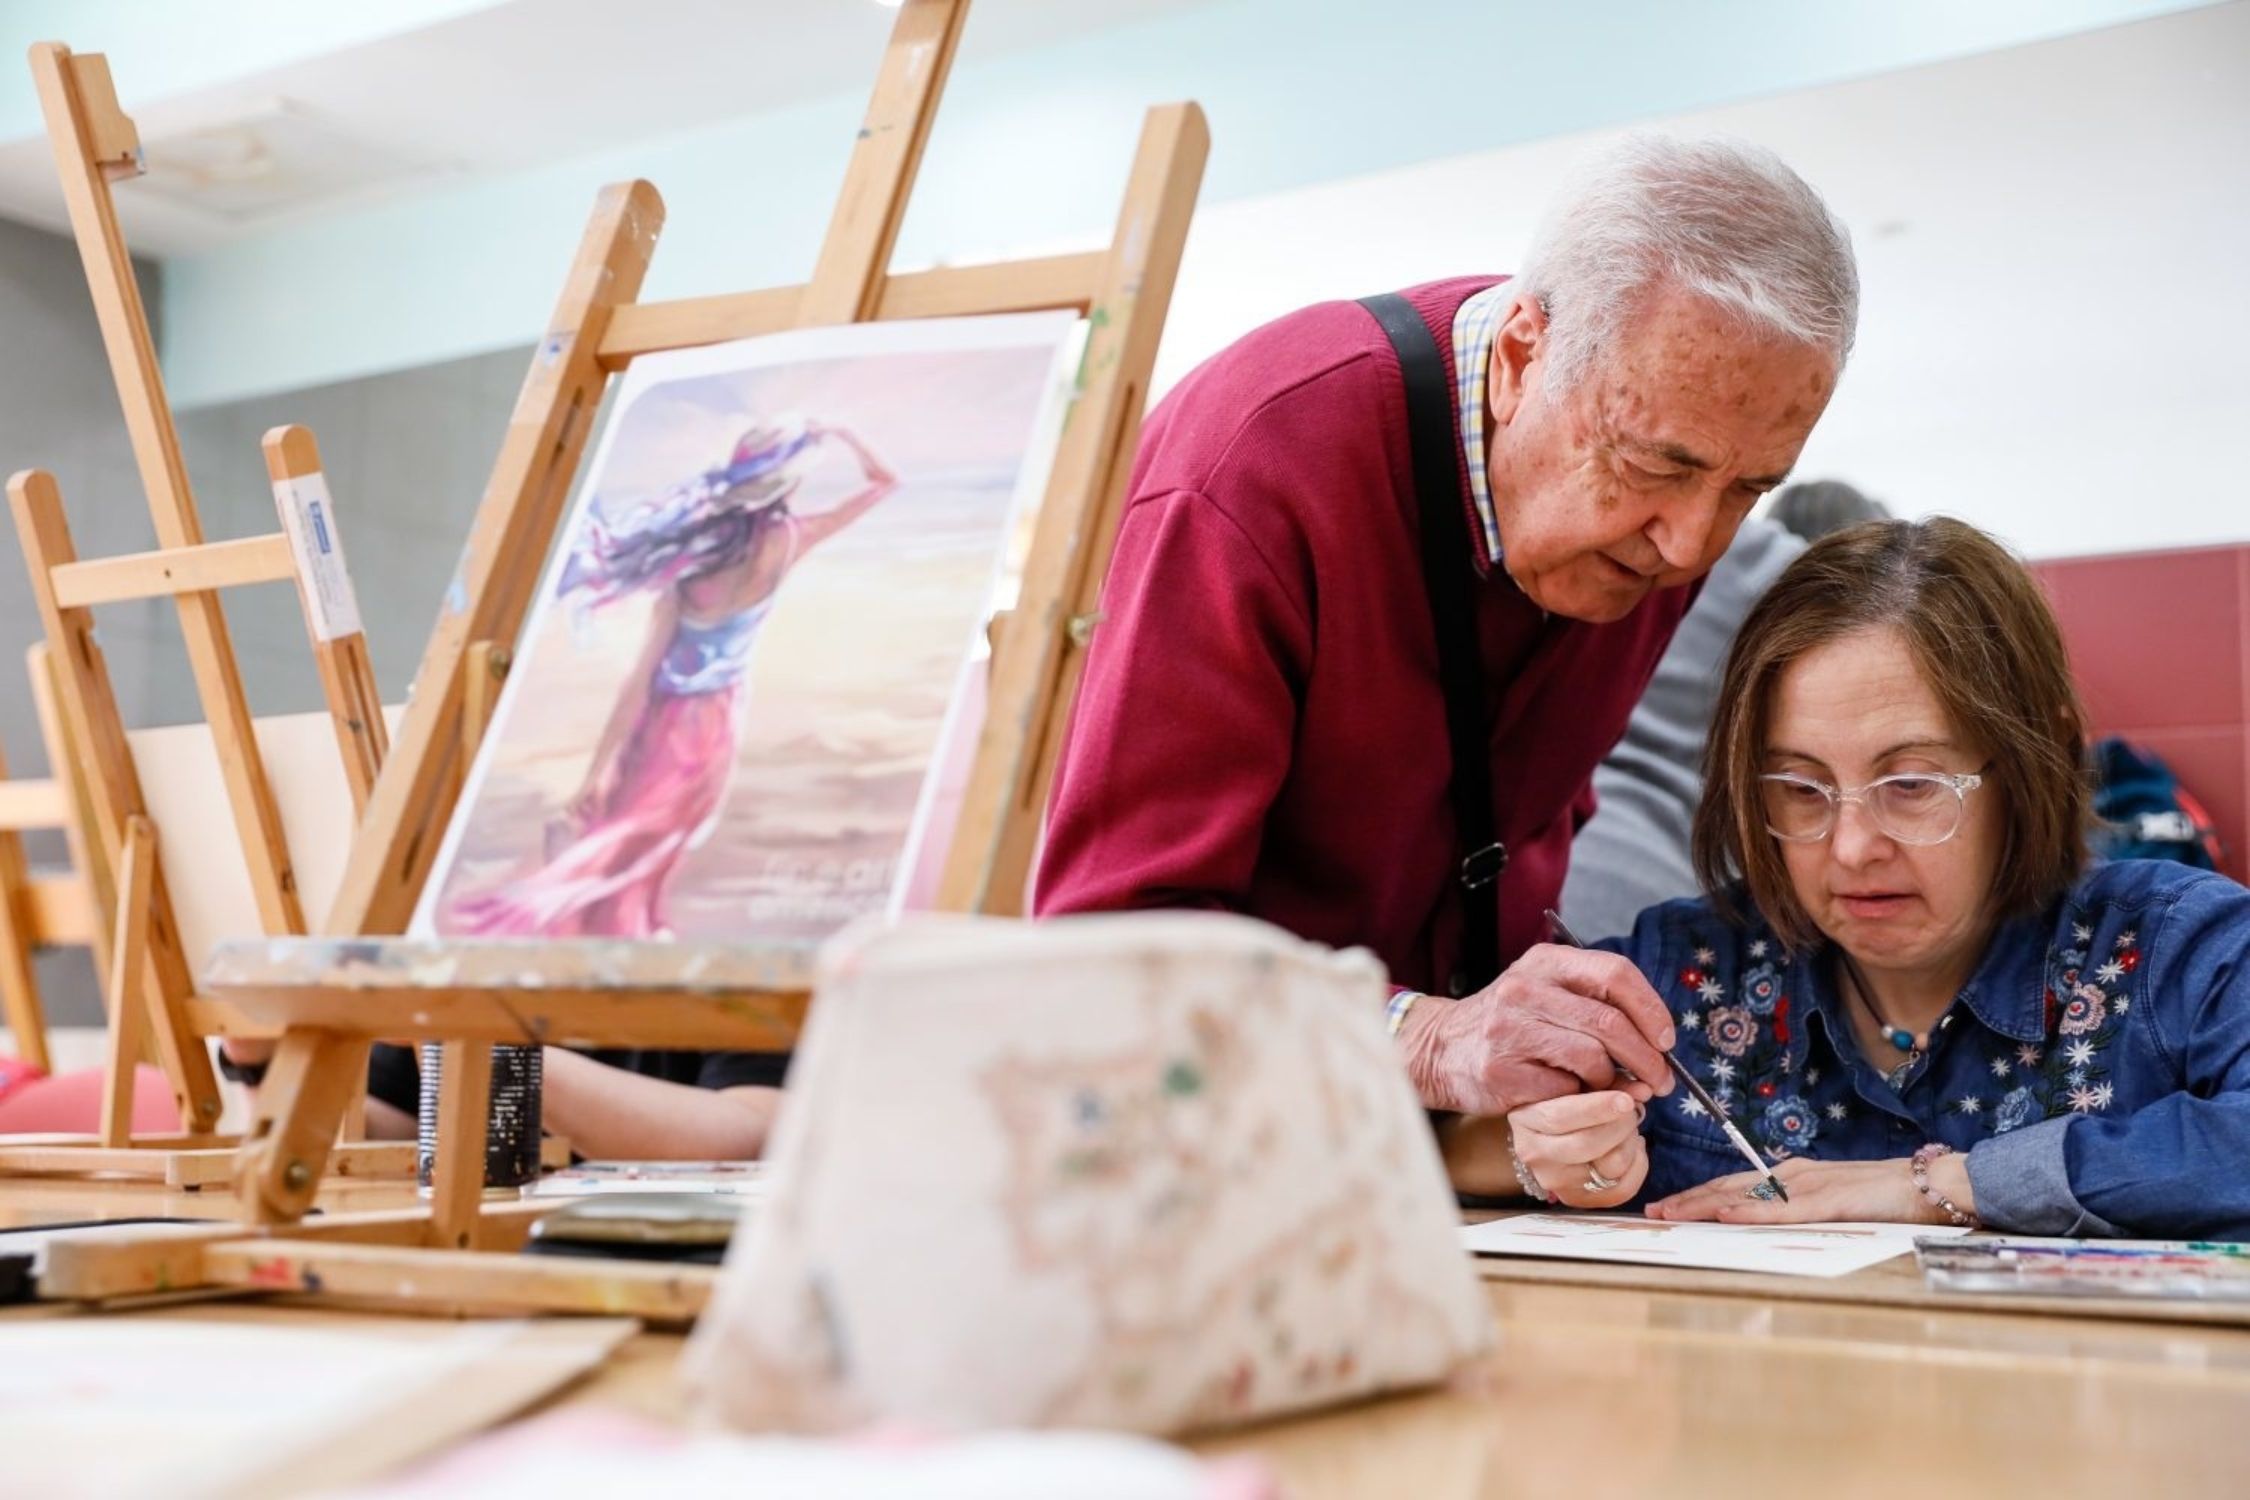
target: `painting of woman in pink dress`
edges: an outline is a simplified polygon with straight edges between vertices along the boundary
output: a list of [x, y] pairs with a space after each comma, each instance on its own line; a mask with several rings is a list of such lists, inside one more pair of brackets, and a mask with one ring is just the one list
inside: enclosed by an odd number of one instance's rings
[[[758, 637], [787, 576], [805, 554], [867, 512], [895, 489], [897, 477], [848, 429], [784, 418], [759, 420], [741, 435], [727, 464], [605, 514], [595, 510], [563, 569], [556, 596], [591, 611], [630, 596], [656, 593], [644, 643], [616, 698], [575, 794], [547, 825], [543, 859], [504, 882], [454, 903], [446, 926], [461, 935], [669, 937], [666, 891], [681, 861], [718, 824], [748, 697], [746, 672]], [[861, 484], [843, 500], [814, 514], [798, 514], [790, 504], [806, 476], [826, 456], [856, 461]]]

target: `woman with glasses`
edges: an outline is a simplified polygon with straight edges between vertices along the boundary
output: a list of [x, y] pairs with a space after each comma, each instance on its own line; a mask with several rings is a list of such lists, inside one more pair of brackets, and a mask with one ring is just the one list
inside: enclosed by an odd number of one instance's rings
[[2250, 1238], [2250, 892], [2227, 878], [2162, 861], [2087, 865], [2083, 722], [2058, 629], [2033, 579], [1999, 544], [1964, 523], [1873, 522], [1819, 541], [1785, 571], [1746, 620], [1727, 663], [1695, 832], [1696, 873], [1708, 895], [1644, 911], [1630, 936], [1607, 943], [1647, 973], [1675, 1015], [1678, 1058], [1777, 1170], [1787, 1201], [1771, 1196], [1689, 1089], [1641, 1104], [1623, 1091], [1584, 1093], [1449, 1129], [1446, 1152], [1460, 1187], [1600, 1208], [1642, 1202], [1651, 1218], [1758, 1223], [1845, 1219], [1977, 1223], [2018, 1233]]

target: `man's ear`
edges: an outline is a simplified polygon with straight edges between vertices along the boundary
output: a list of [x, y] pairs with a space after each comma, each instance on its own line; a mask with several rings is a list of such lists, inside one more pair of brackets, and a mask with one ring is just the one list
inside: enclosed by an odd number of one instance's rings
[[1533, 367], [1543, 355], [1548, 325], [1547, 315], [1536, 297], [1527, 294], [1517, 296], [1501, 323], [1493, 341], [1487, 380], [1488, 400], [1495, 423], [1506, 426], [1526, 399], [1528, 382]]

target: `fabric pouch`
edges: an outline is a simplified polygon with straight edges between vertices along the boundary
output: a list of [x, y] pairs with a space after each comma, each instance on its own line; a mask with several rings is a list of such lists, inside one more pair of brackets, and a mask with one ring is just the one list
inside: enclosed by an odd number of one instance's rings
[[1165, 1434], [1216, 1427], [1442, 1380], [1490, 1350], [1493, 1325], [1427, 1123], [1383, 1026], [1384, 973], [1365, 952], [1335, 953], [1252, 920], [1218, 914], [1144, 913], [1023, 922], [940, 916], [847, 932], [828, 948], [770, 1151], [771, 1196], [736, 1243], [688, 1351], [686, 1374], [705, 1411], [740, 1427], [826, 1432], [881, 1421], [942, 1430], [1081, 1425]]

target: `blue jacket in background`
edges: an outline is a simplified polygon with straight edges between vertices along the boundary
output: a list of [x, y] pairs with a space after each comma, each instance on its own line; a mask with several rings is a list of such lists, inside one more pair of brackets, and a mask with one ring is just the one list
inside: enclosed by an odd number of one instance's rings
[[[1630, 936], [1597, 944], [1633, 960], [1672, 1008], [1680, 1031], [1676, 1052], [1768, 1157], [1867, 1160], [1905, 1157], [1932, 1140], [1966, 1153], [1978, 1212], [1990, 1227], [2019, 1233], [2250, 1239], [2250, 892], [2225, 877], [2163, 861], [2123, 861], [2095, 866], [2048, 912], [2002, 923], [1971, 980], [1936, 1027], [1929, 1052], [1891, 1083], [1859, 1053], [1825, 951], [1789, 958], [1762, 925], [1727, 927], [1701, 898], [1675, 901], [1643, 911]], [[1643, 1202], [1747, 1168], [1686, 1089], [1651, 1103], [1648, 1120], [1651, 1166]]]

